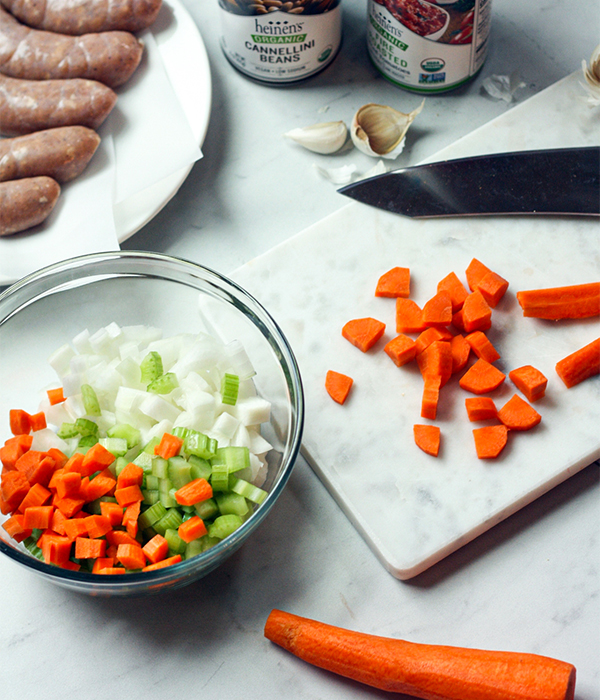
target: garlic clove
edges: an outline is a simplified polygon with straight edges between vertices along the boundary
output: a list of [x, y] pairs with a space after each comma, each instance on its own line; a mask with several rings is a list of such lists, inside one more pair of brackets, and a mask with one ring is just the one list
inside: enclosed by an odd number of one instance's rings
[[424, 104], [424, 100], [417, 108], [408, 114], [400, 112], [388, 106], [370, 103], [361, 107], [354, 116], [351, 129], [351, 137], [354, 144], [361, 152], [374, 157], [395, 158], [403, 149], [403, 141], [410, 125], [421, 111]]
[[585, 87], [588, 93], [588, 100], [591, 105], [600, 105], [600, 45], [598, 45], [592, 53], [589, 66], [585, 60], [582, 61], [582, 65], [583, 75], [586, 82]]
[[350, 183], [356, 170], [356, 165], [345, 165], [334, 168], [328, 168], [322, 167], [314, 163], [313, 166], [319, 174], [322, 177], [330, 181], [335, 185], [345, 185]]
[[348, 129], [343, 121], [316, 124], [306, 127], [294, 129], [284, 134], [285, 137], [294, 141], [309, 150], [321, 154], [331, 154], [340, 150], [346, 142], [348, 133]]

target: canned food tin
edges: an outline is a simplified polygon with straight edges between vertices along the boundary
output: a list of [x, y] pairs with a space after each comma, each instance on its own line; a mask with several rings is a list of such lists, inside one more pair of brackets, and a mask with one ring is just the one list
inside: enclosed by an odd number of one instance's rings
[[331, 63], [339, 50], [342, 32], [340, 0], [219, 0], [222, 32], [221, 43], [223, 52], [232, 65], [246, 75], [264, 82], [281, 84], [298, 81], [318, 73]]
[[487, 53], [491, 21], [491, 0], [369, 0], [367, 42], [369, 55], [376, 68], [390, 81], [404, 88], [421, 93], [434, 93], [456, 88], [474, 76], [482, 66]]

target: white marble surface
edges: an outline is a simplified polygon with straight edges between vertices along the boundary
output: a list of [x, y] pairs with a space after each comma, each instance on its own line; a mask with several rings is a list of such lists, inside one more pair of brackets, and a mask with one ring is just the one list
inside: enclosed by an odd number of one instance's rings
[[[382, 698], [387, 696], [313, 669], [264, 641], [261, 628], [273, 606], [347, 627], [424, 642], [523, 650], [555, 656], [573, 662], [578, 668], [577, 700], [596, 700], [600, 697], [599, 492], [598, 464], [591, 465], [411, 581], [402, 583], [387, 573], [303, 459], [299, 460], [285, 493], [258, 533], [220, 570], [184, 590], [147, 600], [98, 600], [77, 596], [41, 581], [12, 562], [0, 559], [2, 583], [0, 642], [1, 697], [54, 700], [82, 693], [95, 700], [110, 692], [142, 699], [193, 694], [205, 698]], [[178, 194], [160, 215], [123, 246], [129, 249], [149, 249], [186, 257], [228, 273], [345, 205], [340, 196], [312, 172], [312, 163], [323, 160], [293, 147], [278, 136], [289, 128], [327, 119], [350, 118], [356, 108], [368, 101], [392, 103], [408, 112], [420, 99], [388, 85], [370, 67], [364, 48], [364, 1], [344, 0], [344, 47], [333, 65], [321, 75], [292, 89], [260, 86], [235, 73], [219, 51], [216, 0], [185, 1], [207, 44], [214, 80], [214, 112], [201, 160]], [[480, 93], [481, 81], [488, 75], [519, 71], [527, 86], [516, 94], [519, 102], [576, 70], [593, 49], [600, 35], [596, 2], [543, 0], [535, 6], [515, 0], [495, 0], [491, 53], [479, 78], [456, 93], [430, 99], [397, 164], [416, 163], [509, 109]], [[349, 153], [333, 159], [368, 169], [367, 161]], [[95, 684], [101, 667], [103, 684]]]

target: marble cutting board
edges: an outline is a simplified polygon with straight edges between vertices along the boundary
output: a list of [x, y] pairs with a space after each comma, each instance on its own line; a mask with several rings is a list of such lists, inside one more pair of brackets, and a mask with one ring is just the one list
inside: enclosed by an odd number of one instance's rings
[[[514, 293], [518, 290], [594, 281], [600, 279], [600, 226], [598, 220], [556, 217], [484, 217], [416, 221], [353, 202], [234, 272], [232, 276], [270, 311], [288, 338], [298, 360], [304, 384], [307, 411], [302, 453], [387, 570], [400, 580], [412, 578], [598, 458], [600, 451], [600, 377], [567, 391], [553, 369], [557, 361], [600, 335], [599, 320], [554, 323], [523, 318]], [[411, 268], [411, 297], [421, 305], [435, 293], [437, 281], [453, 269], [465, 283], [464, 270], [474, 256], [509, 280], [509, 291], [493, 313], [493, 328], [488, 335], [503, 357], [495, 364], [505, 372], [524, 364], [534, 364], [550, 379], [546, 397], [534, 405], [542, 415], [541, 425], [527, 433], [513, 433], [499, 460], [477, 460], [471, 430], [478, 425], [466, 420], [464, 397], [456, 376], [443, 388], [436, 421], [420, 419], [422, 381], [416, 366], [396, 367], [381, 349], [395, 335], [394, 300], [374, 298], [377, 277], [395, 265]], [[571, 75], [442, 151], [429, 160], [531, 148], [597, 145], [600, 140], [600, 109], [585, 105], [579, 74]], [[386, 334], [376, 347], [364, 355], [341, 337], [341, 328], [349, 319], [373, 315], [387, 324]], [[412, 424], [435, 422], [442, 430], [442, 449], [438, 459], [425, 455], [413, 443]], [[342, 407], [332, 401], [324, 390], [324, 377], [329, 368], [351, 375], [355, 381], [350, 398]], [[492, 395], [499, 408], [516, 390], [508, 380]]]

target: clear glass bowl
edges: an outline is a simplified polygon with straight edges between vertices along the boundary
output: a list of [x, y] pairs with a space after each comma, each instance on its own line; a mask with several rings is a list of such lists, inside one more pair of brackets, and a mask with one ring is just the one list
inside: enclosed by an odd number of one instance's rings
[[216, 546], [195, 557], [156, 571], [110, 576], [64, 570], [37, 560], [18, 544], [0, 526], [0, 552], [50, 581], [76, 591], [99, 596], [145, 595], [188, 584], [213, 570], [238, 549], [265, 518], [280, 495], [289, 477], [300, 448], [304, 414], [303, 392], [298, 366], [286, 339], [275, 321], [257, 301], [236, 284], [215, 272], [196, 264], [164, 255], [141, 252], [109, 252], [71, 259], [43, 269], [19, 281], [0, 295], [0, 445], [10, 436], [8, 417], [11, 407], [35, 412], [44, 389], [57, 379], [47, 360], [52, 352], [86, 328], [92, 332], [114, 321], [121, 326], [142, 324], [162, 328], [165, 337], [205, 330], [227, 342], [236, 338], [242, 342], [256, 370], [255, 382], [258, 393], [272, 403], [270, 423], [263, 426], [263, 434], [274, 448], [269, 454], [269, 471], [264, 487], [270, 494], [242, 526]]

